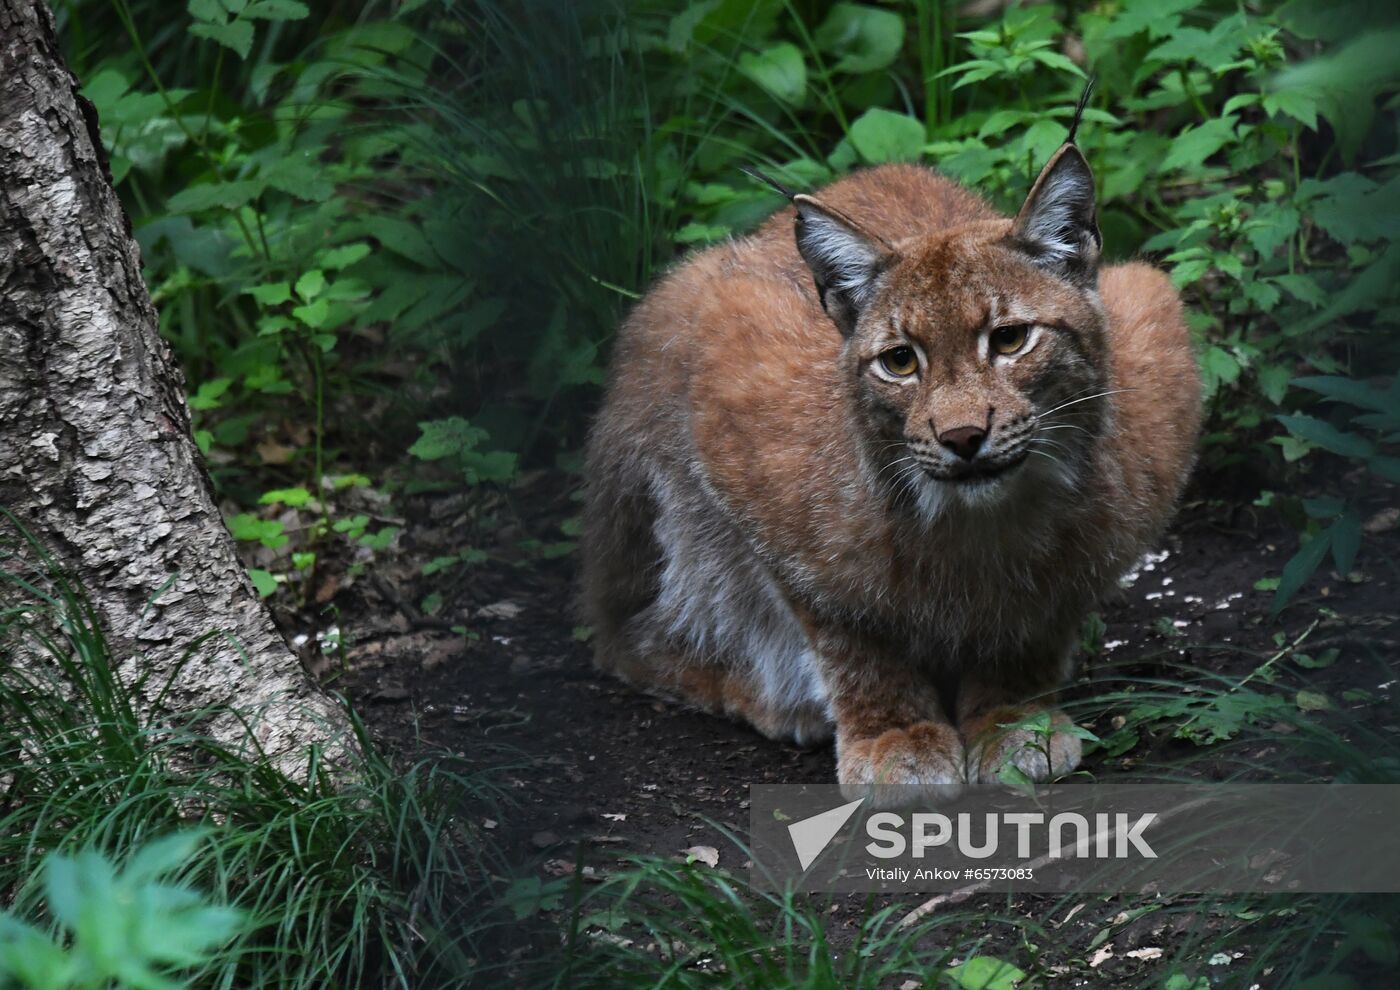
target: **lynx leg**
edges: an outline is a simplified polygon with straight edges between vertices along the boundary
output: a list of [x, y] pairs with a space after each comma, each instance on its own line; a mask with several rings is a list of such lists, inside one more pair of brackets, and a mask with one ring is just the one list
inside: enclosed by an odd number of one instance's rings
[[936, 687], [918, 675], [894, 644], [822, 624], [809, 618], [804, 619], [820, 660], [836, 720], [837, 773], [842, 792], [849, 799], [868, 796], [876, 807], [895, 807], [923, 799], [946, 800], [957, 796], [965, 786], [965, 759], [963, 741], [948, 718]]
[[767, 700], [755, 678], [742, 669], [696, 659], [678, 651], [665, 650], [643, 654], [626, 648], [605, 654], [601, 647], [596, 658], [599, 667], [642, 691], [747, 724], [770, 739], [793, 742], [804, 747], [819, 744], [831, 739], [832, 727], [827, 713], [815, 703], [805, 702], [784, 708]]
[[958, 705], [958, 725], [967, 746], [967, 781], [973, 784], [997, 784], [1002, 767], [1012, 765], [1035, 781], [1048, 781], [1071, 771], [1079, 764], [1082, 754], [1081, 740], [1072, 732], [1074, 723], [1045, 698], [1028, 701], [1019, 700], [1037, 695], [1034, 689], [1017, 691], [1011, 684], [988, 682], [969, 676], [960, 687]]

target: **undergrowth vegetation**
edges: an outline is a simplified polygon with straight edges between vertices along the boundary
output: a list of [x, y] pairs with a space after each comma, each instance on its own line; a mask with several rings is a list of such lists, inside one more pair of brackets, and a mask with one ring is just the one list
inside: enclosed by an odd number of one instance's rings
[[[462, 815], [496, 808], [499, 792], [489, 776], [439, 759], [393, 768], [355, 722], [358, 738], [351, 764], [331, 767], [313, 750], [305, 766], [286, 766], [264, 754], [246, 713], [229, 710], [186, 711], [165, 718], [147, 711], [164, 690], [116, 666], [102, 631], [81, 594], [63, 578], [0, 570], [0, 653], [9, 661], [0, 667], [0, 900], [13, 914], [0, 914], [0, 985], [49, 990], [117, 987], [144, 990], [176, 986], [313, 988], [460, 985], [484, 972], [481, 943], [498, 922], [489, 908], [491, 883], [506, 871]], [[221, 742], [210, 734], [209, 724], [231, 716], [246, 733]]]
[[[738, 168], [756, 162], [793, 188], [813, 188], [854, 168], [892, 161], [924, 161], [1011, 209], [1059, 142], [1088, 73], [1098, 80], [1079, 140], [1096, 173], [1107, 256], [1157, 258], [1187, 295], [1211, 412], [1202, 461], [1215, 489], [1249, 497], [1300, 532], [1300, 550], [1275, 585], [1281, 609], [1325, 560], [1346, 575], [1362, 548], [1365, 478], [1399, 481], [1400, 386], [1395, 382], [1400, 166], [1395, 140], [1399, 16], [1386, 4], [1240, 4], [1218, 0], [1125, 0], [1087, 5], [1018, 4], [966, 16], [934, 0], [887, 3], [737, 2], [425, 3], [310, 8], [294, 0], [195, 0], [173, 21], [164, 5], [84, 0], [61, 7], [74, 65], [100, 115], [118, 188], [132, 213], [165, 333], [186, 366], [199, 437], [221, 488], [241, 511], [230, 514], [235, 536], [278, 552], [256, 576], [260, 590], [305, 598], [329, 547], [369, 557], [393, 543], [395, 531], [368, 527], [336, 494], [361, 487], [374, 497], [446, 484], [507, 490], [523, 467], [572, 468], [618, 318], [679, 251], [745, 231], [782, 203]], [[1347, 474], [1325, 497], [1298, 498], [1298, 480]], [[527, 533], [526, 556], [542, 542], [567, 553], [570, 533]], [[454, 568], [480, 559], [469, 540]]]
[[[906, 160], [933, 165], [1011, 210], [1059, 143], [1089, 74], [1098, 79], [1078, 140], [1095, 172], [1108, 258], [1149, 257], [1166, 268], [1187, 298], [1209, 405], [1198, 486], [1202, 498], [1241, 502], [1298, 533], [1291, 562], [1263, 583], [1282, 612], [1320, 569], [1345, 578], [1365, 555], [1374, 483], [1400, 483], [1400, 146], [1400, 9], [1362, 1], [1117, 0], [1031, 4], [750, 0], [300, 2], [296, 0], [69, 0], [55, 5], [69, 61], [98, 114], [115, 184], [132, 220], [163, 331], [185, 371], [197, 432], [235, 537], [255, 554], [254, 585], [289, 609], [316, 609], [335, 580], [365, 574], [400, 538], [394, 505], [421, 492], [470, 490], [477, 504], [459, 548], [422, 568], [439, 581], [502, 554], [513, 563], [569, 555], [576, 527], [525, 526], [507, 545], [497, 538], [523, 478], [544, 469], [576, 487], [579, 447], [619, 318], [682, 251], [747, 232], [782, 202], [738, 168], [749, 163], [804, 191], [860, 167]], [[489, 965], [499, 917], [483, 907], [509, 872], [462, 811], [494, 801], [492, 782], [439, 761], [397, 768], [363, 737], [355, 784], [314, 765], [305, 781], [206, 737], [207, 711], [155, 723], [140, 712], [76, 588], [9, 583], [0, 650], [44, 656], [47, 666], [0, 666], [0, 901], [0, 986], [409, 986], [500, 985]], [[542, 979], [557, 986], [879, 987], [928, 976], [930, 986], [1008, 987], [1091, 955], [1099, 942], [1062, 946], [1047, 924], [1073, 905], [1047, 906], [1046, 925], [982, 910], [976, 937], [956, 911], [905, 929], [895, 908], [872, 909], [836, 940], [827, 903], [758, 894], [725, 872], [648, 859], [586, 891], [571, 877], [510, 891], [497, 908], [524, 925], [561, 909], [572, 916]], [[1172, 739], [1248, 774], [1247, 741], [1284, 747], [1316, 778], [1395, 784], [1400, 765], [1394, 733], [1311, 717], [1328, 707], [1307, 681], [1330, 657], [1282, 637], [1244, 680], [1184, 670], [1195, 690], [1142, 679], [1082, 704], [1102, 762]], [[1142, 903], [1092, 898], [1100, 939], [1150, 910], [1228, 921], [1189, 926], [1150, 982], [1174, 990], [1265, 984], [1316, 989], [1362, 986], [1342, 971], [1394, 972], [1396, 906], [1378, 898], [1218, 898]], [[109, 937], [90, 912], [114, 898], [133, 907], [132, 925]], [[1197, 964], [1244, 941], [1250, 961], [1205, 978]]]

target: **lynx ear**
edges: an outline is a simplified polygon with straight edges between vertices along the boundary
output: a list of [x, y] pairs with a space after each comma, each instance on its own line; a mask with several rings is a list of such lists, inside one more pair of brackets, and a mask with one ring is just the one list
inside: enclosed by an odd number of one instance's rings
[[791, 198], [797, 210], [796, 231], [797, 246], [813, 275], [823, 307], [844, 336], [850, 336], [861, 312], [874, 296], [878, 277], [893, 258], [893, 249], [888, 243], [866, 231], [848, 217], [808, 196], [799, 194]]
[[1092, 285], [1095, 281], [1102, 240], [1097, 224], [1093, 176], [1087, 162], [1076, 146], [1068, 143], [1060, 148], [1043, 169], [1014, 222], [1012, 236], [1019, 246], [1033, 257], [1038, 265], [1074, 282]]

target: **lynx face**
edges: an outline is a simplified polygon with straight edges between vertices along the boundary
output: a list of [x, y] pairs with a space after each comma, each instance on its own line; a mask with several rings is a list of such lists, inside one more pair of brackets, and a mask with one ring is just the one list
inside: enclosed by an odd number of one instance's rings
[[798, 196], [798, 245], [813, 272], [825, 307], [847, 338], [843, 359], [855, 396], [867, 459], [883, 485], [909, 495], [926, 514], [937, 514], [951, 499], [970, 507], [990, 508], [1043, 484], [1073, 487], [1102, 429], [1100, 415], [1106, 370], [1102, 367], [1104, 319], [1096, 288], [1098, 233], [1094, 222], [1093, 183], [1082, 157], [1071, 147], [1047, 167], [1016, 220], [974, 223], [893, 246], [809, 197]]
[[[966, 234], [928, 246], [897, 263], [848, 343], [848, 372], [853, 374], [868, 454], [883, 478], [909, 489], [927, 509], [954, 498], [969, 505], [990, 507], [1037, 482], [1073, 486], [1100, 426], [1094, 402], [1067, 403], [1103, 390], [1104, 372], [1097, 358], [1103, 318], [1094, 292], [1042, 272], [1016, 251], [995, 241], [967, 244]], [[936, 284], [926, 284], [929, 272], [938, 272]]]

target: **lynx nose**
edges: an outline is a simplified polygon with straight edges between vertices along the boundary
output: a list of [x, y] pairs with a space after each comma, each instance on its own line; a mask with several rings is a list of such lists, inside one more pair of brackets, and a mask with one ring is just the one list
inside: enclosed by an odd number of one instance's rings
[[974, 426], [965, 426], [946, 431], [938, 435], [939, 442], [962, 459], [971, 460], [975, 457], [987, 435], [984, 429]]

